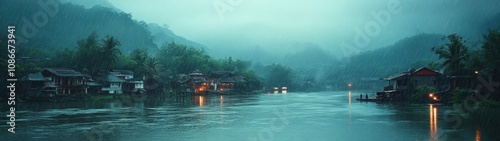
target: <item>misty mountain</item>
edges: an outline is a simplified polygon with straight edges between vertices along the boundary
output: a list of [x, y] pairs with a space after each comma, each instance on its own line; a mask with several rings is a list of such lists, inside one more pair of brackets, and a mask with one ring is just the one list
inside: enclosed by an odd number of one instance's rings
[[[173, 42], [199, 48], [208, 49], [207, 47], [203, 45], [198, 43], [184, 38], [184, 37], [176, 35], [172, 30], [170, 30], [166, 24], [162, 25], [155, 23], [149, 23], [147, 27], [154, 39], [154, 43], [159, 47], [163, 45], [164, 43], [168, 43]], [[118, 12], [123, 12], [121, 9], [117, 8], [106, 0], [87, 0], [83, 1], [77, 0], [62, 0], [60, 1], [64, 3], [66, 2], [71, 3], [77, 5], [81, 5], [85, 7], [86, 8], [91, 8], [95, 6], [99, 6], [109, 8], [114, 10]]]
[[[1, 21], [0, 26], [5, 27], [9, 25], [13, 25], [17, 26], [18, 42], [22, 42], [23, 46], [28, 48], [33, 47], [49, 50], [61, 50], [65, 48], [74, 49], [77, 41], [85, 38], [93, 32], [97, 33], [100, 37], [109, 36], [113, 36], [121, 42], [121, 50], [125, 53], [137, 48], [146, 49], [155, 55], [159, 46], [165, 42], [173, 42], [206, 49], [206, 47], [177, 35], [167, 28], [156, 24], [148, 24], [142, 21], [133, 20], [131, 15], [123, 12], [119, 12], [111, 4], [106, 1], [95, 0], [89, 1], [62, 1], [62, 3], [58, 3], [58, 10], [51, 15], [41, 6], [36, 2], [24, 0], [18, 1], [4, 1], [0, 2], [0, 17], [8, 19], [10, 23]], [[34, 23], [34, 17], [43, 22]], [[49, 8], [53, 11], [53, 5]], [[24, 7], [17, 7], [22, 4]], [[30, 34], [25, 36], [25, 32]], [[14, 10], [19, 8], [23, 10]]]
[[412, 67], [420, 67], [425, 66], [434, 61], [438, 61], [438, 56], [431, 51], [431, 48], [435, 46], [439, 46], [447, 42], [443, 39], [444, 35], [432, 34], [420, 34], [413, 36], [404, 38], [389, 46], [369, 51], [363, 52], [341, 60], [337, 63], [333, 62], [331, 64], [326, 70], [324, 80], [325, 82], [330, 84], [337, 88], [344, 88], [347, 83], [353, 83], [357, 88], [368, 89], [375, 89], [380, 88], [387, 83], [379, 80], [380, 78], [387, 77], [401, 72], [406, 71]]
[[335, 60], [335, 57], [331, 54], [317, 45], [312, 43], [298, 43], [293, 46], [293, 48], [298, 48], [302, 50], [296, 52], [290, 53], [284, 56], [283, 59], [283, 64], [289, 66], [293, 68], [307, 68], [324, 66], [332, 62], [332, 60]]
[[62, 3], [70, 3], [76, 5], [81, 5], [88, 9], [93, 7], [96, 6], [106, 7], [117, 11], [118, 12], [123, 12], [123, 11], [113, 5], [106, 0], [58, 0]]
[[[130, 14], [116, 12], [112, 9], [100, 6], [95, 6], [89, 9], [84, 8], [83, 6], [70, 4], [68, 3], [64, 4], [58, 3], [56, 9], [51, 6], [52, 10], [48, 12], [41, 6], [37, 2], [33, 2], [28, 0], [22, 0], [18, 1], [3, 1], [0, 7], [0, 17], [8, 19], [11, 23], [1, 22], [0, 26], [5, 27], [8, 25], [17, 25], [18, 38], [24, 38], [28, 41], [25, 47], [38, 47], [50, 50], [58, 50], [66, 48], [75, 48], [77, 41], [83, 39], [93, 32], [97, 33], [100, 37], [107, 36], [113, 36], [121, 42], [121, 48], [123, 52], [127, 52], [137, 48], [144, 48], [154, 52], [158, 47], [154, 44], [152, 35], [147, 29], [147, 24], [132, 19]], [[24, 7], [17, 7], [22, 4]], [[23, 10], [14, 10], [19, 8]]]
[[183, 37], [176, 35], [173, 31], [169, 29], [167, 25], [162, 25], [164, 26], [154, 23], [149, 23], [147, 29], [151, 32], [154, 39], [154, 43], [158, 46], [162, 46], [164, 43], [168, 43], [173, 42], [186, 45], [189, 46], [200, 48], [207, 50], [208, 48], [205, 46], [196, 42], [186, 39]]
[[357, 55], [352, 56], [346, 63], [347, 68], [355, 72], [359, 71], [366, 76], [382, 76], [391, 75], [392, 73], [404, 71], [410, 68], [412, 64], [419, 60], [425, 60], [434, 61], [438, 59], [438, 56], [431, 51], [432, 47], [441, 45], [447, 42], [443, 39], [444, 35], [432, 34], [420, 34], [414, 36], [405, 38], [400, 40], [392, 45], [387, 47], [361, 53]]

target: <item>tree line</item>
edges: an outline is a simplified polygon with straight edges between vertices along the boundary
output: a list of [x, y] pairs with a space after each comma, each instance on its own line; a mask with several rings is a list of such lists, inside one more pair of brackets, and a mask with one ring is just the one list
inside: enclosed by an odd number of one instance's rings
[[[445, 74], [449, 76], [471, 75], [472, 74], [478, 75], [484, 78], [491, 78], [491, 83], [500, 82], [500, 32], [497, 28], [496, 30], [490, 30], [484, 35], [481, 47], [477, 49], [471, 50], [469, 45], [467, 45], [467, 41], [463, 39], [463, 37], [457, 34], [451, 34], [446, 37], [449, 42], [441, 46], [432, 47], [432, 51], [442, 59], [441, 65], [445, 70]], [[460, 88], [453, 91], [453, 102], [462, 102], [468, 96], [475, 96], [474, 88]], [[491, 100], [500, 100], [500, 94], [497, 92], [499, 86], [490, 86], [496, 90], [491, 94]], [[485, 87], [491, 87], [489, 86], [482, 86]]]
[[262, 89], [264, 83], [262, 77], [257, 76], [254, 72], [249, 69], [252, 62], [238, 59], [227, 58], [217, 59], [210, 56], [202, 49], [172, 42], [161, 46], [156, 54], [149, 53], [147, 49], [135, 49], [129, 52], [122, 52], [121, 47], [122, 43], [112, 36], [105, 36], [100, 38], [95, 32], [83, 39], [77, 41], [76, 48], [72, 49], [67, 48], [63, 50], [56, 51], [52, 54], [45, 50], [24, 50], [23, 55], [27, 55], [38, 59], [19, 63], [18, 67], [21, 71], [19, 76], [23, 76], [32, 73], [38, 72], [48, 67], [70, 68], [92, 76], [96, 76], [105, 74], [114, 69], [115, 70], [121, 69], [134, 71], [134, 78], [144, 78], [145, 83], [145, 87], [155, 85], [149, 89], [154, 92], [163, 92], [170, 89], [180, 89], [178, 82], [178, 78], [179, 74], [188, 74], [196, 70], [200, 70], [205, 74], [209, 74], [213, 71], [233, 71], [238, 75], [244, 77], [245, 81], [235, 86], [239, 88], [239, 90], [249, 92]]

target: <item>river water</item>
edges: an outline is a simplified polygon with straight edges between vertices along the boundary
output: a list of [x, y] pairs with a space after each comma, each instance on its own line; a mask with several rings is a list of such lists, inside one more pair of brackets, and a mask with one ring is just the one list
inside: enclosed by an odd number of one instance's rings
[[68, 103], [26, 103], [18, 104], [16, 114], [16, 134], [7, 133], [9, 125], [1, 124], [0, 140], [58, 140], [111, 141], [174, 140], [232, 140], [236, 141], [271, 140], [291, 140], [308, 141], [331, 140], [392, 140], [396, 141], [407, 140], [411, 141], [444, 140], [500, 140], [499, 134], [489, 135], [484, 134], [492, 127], [484, 127], [468, 122], [466, 117], [456, 128], [457, 122], [446, 122], [443, 117], [445, 111], [449, 111], [451, 107], [442, 105], [359, 102], [354, 99], [360, 96], [358, 92], [336, 91], [326, 92], [244, 95], [232, 95], [180, 96], [149, 99], [136, 98], [104, 102]]

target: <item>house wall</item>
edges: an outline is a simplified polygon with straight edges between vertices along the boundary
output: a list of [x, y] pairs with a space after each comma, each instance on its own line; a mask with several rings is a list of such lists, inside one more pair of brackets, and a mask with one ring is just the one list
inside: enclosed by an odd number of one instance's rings
[[136, 89], [144, 89], [144, 87], [143, 83], [136, 83], [135, 86]]
[[399, 78], [397, 79], [391, 80], [391, 82], [390, 82], [392, 85], [393, 90], [395, 90], [406, 89], [408, 85], [408, 81], [407, 83], [408, 79], [406, 78]]
[[122, 88], [122, 83], [111, 83], [110, 82], [109, 87], [104, 87], [100, 90], [105, 91], [106, 91], [110, 94], [121, 94], [123, 93]]
[[46, 76], [47, 79], [52, 80], [48, 83], [51, 83], [59, 87], [56, 89], [57, 94], [71, 94], [84, 91], [85, 89], [81, 87], [76, 87], [85, 85], [85, 83], [83, 79], [83, 77], [62, 77], [54, 75], [50, 75], [52, 76]]
[[133, 79], [133, 75], [125, 75], [125, 79]]
[[133, 75], [118, 74], [112, 74], [119, 78], [123, 79], [124, 80], [133, 79]]
[[424, 85], [436, 87], [438, 86], [438, 81], [436, 76], [432, 76], [428, 75], [429, 76], [414, 76], [412, 80], [414, 82], [411, 82], [417, 86], [422, 85]]

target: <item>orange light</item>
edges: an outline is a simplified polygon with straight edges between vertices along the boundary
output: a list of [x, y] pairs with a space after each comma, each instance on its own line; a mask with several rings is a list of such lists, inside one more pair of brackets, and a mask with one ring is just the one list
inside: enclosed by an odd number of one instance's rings
[[433, 100], [437, 100], [437, 97], [433, 97]]
[[430, 92], [429, 97], [433, 97], [434, 95], [435, 94], [431, 93]]
[[203, 96], [199, 96], [198, 99], [198, 105], [200, 106], [204, 106], [205, 101]]
[[481, 133], [480, 128], [476, 128], [475, 135], [475, 141], [481, 141]]

